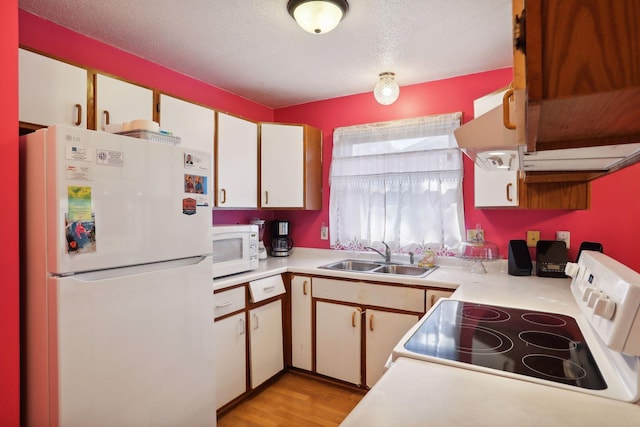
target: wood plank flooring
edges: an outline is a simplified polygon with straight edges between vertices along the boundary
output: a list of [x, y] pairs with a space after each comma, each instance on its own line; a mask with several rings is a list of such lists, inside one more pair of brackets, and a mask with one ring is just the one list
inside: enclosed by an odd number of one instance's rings
[[316, 426], [325, 427], [337, 427], [348, 414], [364, 396], [364, 391], [354, 390], [336, 385], [293, 372], [286, 372], [271, 385], [260, 393], [248, 399], [218, 419], [218, 427], [278, 427], [299, 426], [312, 427]]

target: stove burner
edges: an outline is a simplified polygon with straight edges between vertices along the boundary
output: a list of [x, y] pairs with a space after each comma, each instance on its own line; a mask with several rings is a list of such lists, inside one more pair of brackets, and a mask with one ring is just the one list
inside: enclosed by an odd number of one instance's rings
[[574, 341], [564, 336], [549, 332], [537, 331], [523, 331], [518, 334], [519, 338], [527, 344], [540, 348], [551, 350], [569, 351], [576, 349], [577, 345]]
[[493, 307], [478, 305], [474, 306], [465, 306], [462, 310], [462, 317], [468, 319], [475, 320], [479, 320], [489, 322], [498, 322], [505, 321], [510, 319], [510, 315], [504, 311]]
[[574, 381], [582, 379], [586, 377], [586, 371], [580, 366], [572, 361], [555, 356], [540, 354], [530, 354], [523, 357], [522, 361], [525, 366], [540, 375], [557, 380], [565, 380]]
[[[461, 335], [470, 333], [473, 337], [473, 341], [467, 341], [465, 345], [462, 340], [457, 343], [456, 350], [460, 352], [474, 355], [481, 354], [493, 355], [508, 352], [513, 348], [514, 344], [512, 340], [507, 336], [498, 331], [478, 326], [469, 326], [461, 325]], [[478, 343], [482, 343], [480, 346]]]
[[533, 324], [544, 326], [554, 326], [561, 327], [566, 325], [567, 323], [565, 320], [555, 315], [544, 313], [525, 313], [520, 317], [524, 320]]

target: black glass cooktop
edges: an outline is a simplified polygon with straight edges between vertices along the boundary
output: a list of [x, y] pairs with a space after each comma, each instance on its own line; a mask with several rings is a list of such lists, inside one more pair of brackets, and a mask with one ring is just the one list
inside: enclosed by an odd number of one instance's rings
[[452, 300], [442, 300], [404, 346], [408, 351], [438, 358], [460, 362], [594, 390], [600, 390], [608, 388], [574, 318], [564, 315], [477, 304]]

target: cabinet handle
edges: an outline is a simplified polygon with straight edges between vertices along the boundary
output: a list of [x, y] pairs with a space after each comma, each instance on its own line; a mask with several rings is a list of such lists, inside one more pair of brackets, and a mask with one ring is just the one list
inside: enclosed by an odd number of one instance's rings
[[369, 320], [369, 327], [370, 331], [374, 331], [373, 321], [374, 317], [374, 316], [375, 315], [371, 314]]
[[227, 302], [220, 304], [216, 304], [216, 308], [222, 308], [230, 306], [232, 303], [231, 301], [227, 301]]
[[430, 307], [432, 307], [435, 303], [435, 296], [436, 295], [432, 294], [430, 300]]
[[240, 320], [239, 318], [239, 333], [240, 335], [244, 335], [245, 333], [245, 321], [242, 317]]
[[516, 129], [516, 125], [510, 121], [509, 107], [509, 103], [514, 94], [513, 89], [508, 89], [505, 93], [503, 97], [503, 123], [506, 128], [512, 130]]
[[303, 283], [303, 295], [307, 295], [307, 282], [306, 279]]
[[253, 318], [254, 322], [253, 328], [254, 330], [259, 328], [258, 316], [255, 314], [253, 314]]
[[80, 126], [82, 122], [82, 105], [80, 104], [75, 104], [76, 114], [76, 120], [74, 123], [75, 126]]
[[362, 312], [361, 308], [357, 307], [352, 313], [352, 327], [355, 328], [356, 326], [356, 314], [362, 314]]
[[275, 285], [270, 285], [272, 286], [268, 286], [263, 289], [266, 292], [270, 292], [274, 290], [275, 289]]
[[[104, 119], [104, 126], [109, 125], [110, 123], [110, 115], [109, 111], [105, 110], [103, 111]], [[106, 127], [103, 127], [103, 131], [105, 128]]]
[[268, 191], [265, 191], [265, 205], [268, 205], [269, 203], [269, 195]]
[[511, 191], [510, 191], [513, 185], [512, 183], [508, 183], [506, 186], [506, 197], [507, 201], [512, 202], [513, 200], [511, 196]]
[[222, 197], [221, 197], [222, 199], [220, 203], [222, 204], [226, 203], [226, 191], [225, 189], [221, 189], [221, 193]]

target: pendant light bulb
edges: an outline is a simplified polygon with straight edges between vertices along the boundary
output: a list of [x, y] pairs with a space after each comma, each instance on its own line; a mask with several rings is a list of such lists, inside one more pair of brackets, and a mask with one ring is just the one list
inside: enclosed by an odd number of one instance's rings
[[389, 105], [393, 103], [398, 99], [400, 90], [395, 78], [395, 74], [391, 72], [384, 72], [379, 75], [379, 80], [375, 86], [374, 91], [374, 96], [377, 102], [383, 105]]

